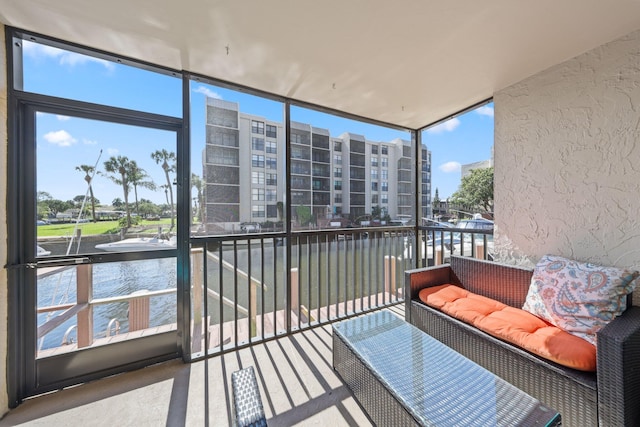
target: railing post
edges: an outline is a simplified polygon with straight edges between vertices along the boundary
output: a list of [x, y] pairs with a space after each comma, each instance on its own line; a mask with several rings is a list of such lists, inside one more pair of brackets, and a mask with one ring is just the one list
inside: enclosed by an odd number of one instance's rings
[[485, 259], [485, 247], [483, 242], [479, 243], [476, 243], [475, 248], [475, 254], [477, 259]]
[[[136, 298], [132, 298], [129, 303], [129, 332], [149, 328], [150, 306], [150, 297], [138, 297]], [[141, 290], [132, 293], [131, 296], [143, 295], [147, 293], [147, 290]]]
[[[253, 338], [257, 336], [257, 284], [250, 280], [249, 283], [249, 313], [251, 314], [251, 318], [249, 319], [250, 325], [250, 338]], [[259, 285], [262, 287], [262, 284]]]
[[443, 252], [441, 247], [439, 246], [435, 248], [434, 265], [439, 265], [443, 264]]
[[192, 296], [193, 306], [193, 320], [192, 339], [191, 344], [193, 353], [201, 352], [202, 343], [203, 304], [203, 262], [202, 257], [204, 252], [204, 248], [191, 248], [191, 255], [192, 268], [191, 275], [191, 282], [193, 286]]
[[290, 272], [291, 282], [291, 287], [290, 291], [291, 297], [291, 310], [298, 315], [300, 314], [299, 305], [299, 292], [298, 294], [299, 273], [298, 268], [291, 268]]
[[76, 266], [77, 296], [77, 305], [85, 304], [88, 306], [77, 313], [77, 346], [80, 348], [91, 346], [93, 342], [93, 309], [90, 303], [92, 296], [92, 264], [85, 264]]
[[396, 289], [396, 257], [392, 256], [384, 255], [384, 286], [385, 292], [391, 295], [395, 295]]

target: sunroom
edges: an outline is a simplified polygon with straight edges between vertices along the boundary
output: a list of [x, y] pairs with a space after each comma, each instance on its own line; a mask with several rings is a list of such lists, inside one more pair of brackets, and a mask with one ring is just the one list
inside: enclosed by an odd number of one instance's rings
[[[260, 367], [268, 421], [278, 426], [312, 422], [354, 425], [371, 423], [331, 368], [331, 323], [382, 308], [404, 317], [404, 271], [440, 262], [427, 244], [432, 229], [421, 218], [431, 218], [435, 185], [428, 130], [483, 107], [493, 122], [494, 232], [471, 234], [470, 255], [530, 268], [546, 253], [604, 265], [640, 269], [637, 220], [640, 147], [640, 3], [636, 1], [493, 2], [273, 2], [109, 2], [0, 0], [5, 52], [0, 73], [2, 160], [7, 172], [0, 179], [1, 219], [0, 337], [4, 386], [0, 391], [0, 412], [8, 412], [7, 422], [61, 422], [64, 412], [77, 416], [84, 404], [103, 415], [120, 413], [128, 423], [187, 425], [230, 424], [230, 372], [250, 364]], [[160, 419], [128, 399], [137, 390], [167, 399], [141, 399], [160, 406]], [[58, 404], [75, 392], [60, 414], [50, 406]], [[99, 403], [108, 396], [109, 410]]]

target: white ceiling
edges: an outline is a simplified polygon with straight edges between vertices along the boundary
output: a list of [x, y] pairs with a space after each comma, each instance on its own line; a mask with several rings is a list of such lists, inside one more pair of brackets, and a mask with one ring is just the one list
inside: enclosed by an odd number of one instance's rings
[[492, 96], [494, 92], [558, 63], [640, 28], [640, 0], [223, 0], [0, 0], [0, 20], [9, 25], [179, 70], [185, 70], [361, 116], [413, 129], [427, 125]]

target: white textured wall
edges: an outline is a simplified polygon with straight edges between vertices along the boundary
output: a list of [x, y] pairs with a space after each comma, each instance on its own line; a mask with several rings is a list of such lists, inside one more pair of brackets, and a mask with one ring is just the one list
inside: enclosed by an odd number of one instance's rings
[[549, 253], [602, 264], [640, 268], [640, 30], [542, 72], [495, 94], [495, 186], [496, 248], [498, 260], [514, 264], [532, 265], [544, 254]]
[[2, 268], [7, 262], [7, 238], [6, 215], [6, 199], [7, 179], [6, 174], [7, 166], [7, 102], [5, 38], [4, 26], [0, 24], [0, 166], [0, 211], [0, 362], [0, 417], [8, 410], [8, 397], [6, 387], [7, 332], [7, 278], [6, 269]]

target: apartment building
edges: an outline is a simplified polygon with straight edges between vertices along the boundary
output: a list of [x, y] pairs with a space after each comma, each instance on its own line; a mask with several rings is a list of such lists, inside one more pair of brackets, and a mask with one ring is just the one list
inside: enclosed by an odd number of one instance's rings
[[[323, 226], [341, 217], [356, 221], [372, 213], [372, 209], [379, 208], [382, 215], [414, 217], [414, 206], [413, 164], [411, 142], [400, 139], [384, 142], [367, 140], [363, 135], [345, 133], [337, 137], [331, 136], [329, 130], [292, 121], [290, 135], [291, 212], [295, 227], [310, 223]], [[285, 136], [283, 123], [266, 120], [262, 117], [240, 112], [238, 103], [207, 97], [206, 147], [203, 153], [205, 219], [207, 232], [228, 232], [239, 231], [242, 222], [277, 222], [281, 220], [286, 186]], [[430, 153], [424, 146], [421, 151], [422, 165], [420, 189], [424, 216], [430, 209], [431, 194]]]

